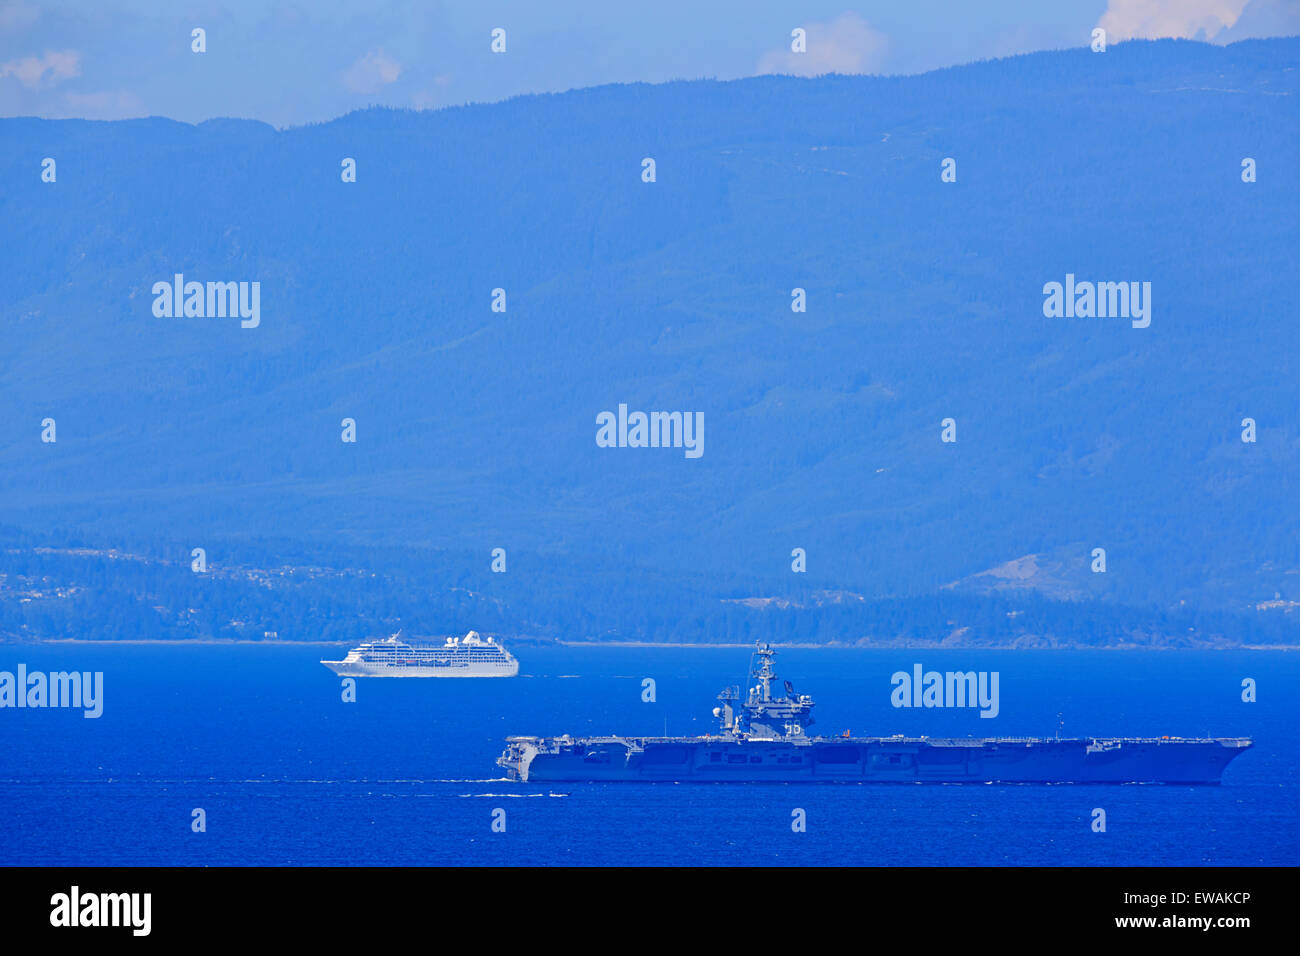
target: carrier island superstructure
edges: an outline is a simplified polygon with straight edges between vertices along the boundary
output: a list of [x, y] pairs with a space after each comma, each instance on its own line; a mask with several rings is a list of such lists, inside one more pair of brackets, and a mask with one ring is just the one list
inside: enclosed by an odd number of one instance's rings
[[752, 685], [742, 703], [737, 687], [723, 689], [713, 713], [720, 723], [717, 733], [693, 737], [571, 737], [508, 737], [506, 750], [497, 761], [512, 779], [528, 782], [681, 781], [719, 782], [798, 781], [1073, 783], [1131, 783], [1218, 784], [1228, 763], [1254, 744], [1250, 738], [1123, 737], [1047, 738], [821, 737], [808, 735], [814, 701], [784, 680], [784, 695], [774, 690], [777, 679], [770, 645], [758, 645], [751, 670]]

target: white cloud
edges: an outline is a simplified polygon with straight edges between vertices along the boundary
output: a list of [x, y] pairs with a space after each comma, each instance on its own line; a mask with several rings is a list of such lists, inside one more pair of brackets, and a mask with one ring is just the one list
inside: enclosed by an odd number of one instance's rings
[[1215, 35], [1235, 24], [1250, 0], [1109, 0], [1108, 8], [1097, 24], [1106, 30], [1108, 41], [1117, 42], [1134, 38], [1156, 39], [1161, 38], [1213, 39]]
[[372, 93], [397, 80], [402, 70], [401, 65], [385, 54], [381, 48], [367, 53], [356, 61], [343, 75], [343, 82], [346, 87], [354, 92], [363, 93]]
[[825, 23], [810, 23], [806, 25], [806, 53], [795, 53], [787, 47], [766, 52], [757, 65], [758, 74], [776, 73], [813, 76], [829, 73], [862, 73], [880, 69], [888, 46], [886, 36], [870, 27], [868, 23], [856, 14], [849, 12]]
[[80, 75], [80, 55], [73, 50], [48, 51], [40, 57], [30, 56], [13, 60], [0, 64], [0, 78], [12, 76], [28, 89], [36, 89], [43, 85], [48, 74], [51, 85], [65, 79], [73, 78]]

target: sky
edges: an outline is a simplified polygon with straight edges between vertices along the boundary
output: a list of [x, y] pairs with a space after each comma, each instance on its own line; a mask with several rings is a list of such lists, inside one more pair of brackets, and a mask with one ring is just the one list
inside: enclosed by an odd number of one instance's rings
[[[1094, 26], [1107, 29], [1109, 43], [1138, 38], [1182, 37], [1224, 44], [1251, 37], [1300, 35], [1300, 0], [919, 0], [868, 2], [845, 0], [654, 0], [645, 4], [620, 0], [303, 0], [294, 3], [269, 0], [0, 0], [0, 116], [111, 119], [158, 115], [193, 123], [220, 116], [257, 119], [281, 128], [323, 121], [372, 105], [428, 109], [613, 83], [703, 78], [731, 79], [768, 73], [847, 73], [906, 74], [1021, 53], [1088, 45]], [[791, 30], [806, 30], [807, 52], [791, 53]], [[192, 51], [193, 29], [205, 30], [206, 51]], [[492, 52], [492, 33], [505, 30], [505, 53]]]

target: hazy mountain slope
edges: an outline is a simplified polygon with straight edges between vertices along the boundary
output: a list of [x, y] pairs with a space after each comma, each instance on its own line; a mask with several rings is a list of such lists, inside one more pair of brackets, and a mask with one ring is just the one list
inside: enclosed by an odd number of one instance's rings
[[[809, 549], [809, 578], [872, 593], [925, 592], [1031, 554], [1105, 546], [1109, 572], [1072, 578], [1095, 597], [1174, 604], [1181, 598], [1237, 606], [1298, 590], [1296, 278], [1300, 199], [1290, 167], [1300, 143], [1296, 39], [1212, 46], [1169, 41], [1035, 55], [906, 78], [781, 78], [608, 87], [431, 113], [368, 111], [282, 133], [261, 124], [0, 120], [4, 260], [0, 370], [0, 519], [25, 526], [144, 530], [172, 536], [265, 535], [437, 546], [485, 554], [495, 546], [676, 568], [787, 575], [791, 547]], [[154, 318], [150, 286], [178, 271], [190, 279], [261, 282], [261, 327], [243, 330], [235, 319]], [[1082, 279], [1152, 282], [1153, 321], [1044, 318], [1042, 286], [1070, 272]], [[595, 415], [618, 406], [704, 412], [705, 451], [597, 448]], [[939, 443], [940, 420], [958, 420], [958, 444]], [[38, 441], [44, 417], [58, 419], [58, 444]], [[940, 183], [940, 160], [958, 159], [958, 183]], [[339, 441], [341, 418], [357, 419], [359, 443]], [[40, 160], [57, 158], [58, 183], [40, 183]], [[339, 182], [341, 158], [357, 159], [358, 183]], [[1239, 441], [1244, 416], [1258, 420], [1258, 444]], [[793, 287], [808, 289], [808, 313], [790, 312]], [[1259, 161], [1259, 182], [1240, 182], [1244, 156]], [[658, 182], [640, 182], [644, 156], [657, 159]], [[508, 290], [508, 313], [489, 310], [496, 286]]]

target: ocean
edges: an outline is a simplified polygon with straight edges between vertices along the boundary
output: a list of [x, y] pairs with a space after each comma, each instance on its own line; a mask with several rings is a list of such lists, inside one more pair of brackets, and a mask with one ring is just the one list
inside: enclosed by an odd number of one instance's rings
[[[1228, 766], [1222, 785], [669, 784], [651, 783], [532, 785], [508, 782], [494, 763], [508, 734], [699, 734], [711, 729], [714, 698], [725, 684], [744, 686], [750, 650], [739, 647], [516, 647], [522, 671], [515, 679], [360, 679], [356, 702], [343, 702], [339, 679], [317, 662], [337, 649], [295, 645], [0, 645], [0, 671], [103, 671], [103, 716], [88, 720], [76, 709], [0, 709], [0, 865], [900, 865], [1294, 865], [1300, 862], [1300, 654], [1281, 651], [1141, 651], [787, 648], [777, 654], [778, 673], [817, 701], [812, 732], [828, 735], [1039, 736], [1253, 736], [1257, 745]], [[917, 664], [928, 670], [986, 670], [1000, 673], [1000, 708], [992, 720], [969, 708], [895, 709], [890, 676]], [[1241, 701], [1246, 677], [1257, 681], [1257, 702]], [[1106, 832], [1092, 829], [1096, 808], [1105, 810]], [[654, 680], [654, 702], [642, 701], [645, 677]], [[207, 830], [193, 832], [194, 809], [202, 809]], [[806, 831], [792, 829], [796, 810], [804, 811]]]

